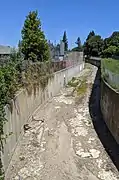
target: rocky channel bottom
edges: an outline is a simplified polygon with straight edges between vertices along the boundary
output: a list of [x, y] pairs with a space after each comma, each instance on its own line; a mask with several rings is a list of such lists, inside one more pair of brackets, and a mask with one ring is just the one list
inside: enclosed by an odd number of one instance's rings
[[[97, 68], [91, 65], [86, 65], [85, 69], [78, 76], [73, 78], [66, 88], [62, 89], [60, 93], [45, 105], [39, 108], [33, 117], [29, 125], [30, 128], [25, 132], [23, 137], [19, 145], [16, 150], [12, 161], [7, 174], [6, 180], [115, 180], [119, 179], [118, 171], [112, 162], [105, 150], [99, 139], [94, 127], [89, 106], [90, 97], [92, 89], [93, 84], [97, 73]], [[96, 101], [96, 98], [93, 99]]]

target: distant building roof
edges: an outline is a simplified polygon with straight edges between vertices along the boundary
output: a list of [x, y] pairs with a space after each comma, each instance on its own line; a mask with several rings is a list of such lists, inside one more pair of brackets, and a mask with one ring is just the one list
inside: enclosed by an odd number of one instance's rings
[[10, 46], [6, 46], [0, 45], [0, 55], [7, 55], [11, 54], [11, 52], [12, 48]]

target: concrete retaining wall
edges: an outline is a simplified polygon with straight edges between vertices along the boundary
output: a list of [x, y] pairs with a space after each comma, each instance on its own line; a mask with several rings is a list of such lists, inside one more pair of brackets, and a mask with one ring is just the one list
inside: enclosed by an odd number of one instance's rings
[[30, 95], [29, 96], [26, 90], [22, 90], [16, 97], [13, 103], [13, 108], [12, 113], [6, 106], [6, 116], [8, 120], [8, 121], [4, 126], [4, 130], [5, 134], [12, 132], [13, 134], [7, 138], [6, 142], [4, 145], [4, 152], [2, 155], [2, 159], [5, 171], [7, 170], [9, 164], [19, 139], [20, 138], [22, 137], [23, 131], [23, 126], [30, 118], [33, 113], [38, 107], [39, 106], [47, 102], [47, 100], [51, 98], [57, 94], [64, 85], [64, 75], [66, 79], [66, 83], [74, 76], [78, 74], [84, 67], [84, 62], [81, 62], [81, 64], [76, 65], [66, 69], [59, 71], [55, 73], [53, 78], [49, 80], [48, 84], [45, 90], [44, 91], [39, 87], [34, 96], [34, 92]]
[[92, 57], [88, 59], [87, 57], [85, 60], [85, 62], [89, 63], [95, 66], [100, 67], [101, 63], [101, 58]]
[[118, 88], [119, 86], [119, 74], [116, 74], [105, 68], [105, 72], [106, 76], [105, 78], [107, 82], [111, 85], [115, 85], [113, 86]]
[[104, 119], [109, 129], [117, 142], [118, 144], [119, 142], [119, 93], [118, 93], [113, 89], [106, 82], [102, 80], [101, 85], [101, 108]]

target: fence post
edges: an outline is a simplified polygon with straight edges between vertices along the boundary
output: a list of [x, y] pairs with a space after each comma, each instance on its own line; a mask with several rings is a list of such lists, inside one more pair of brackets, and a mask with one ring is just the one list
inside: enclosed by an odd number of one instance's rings
[[64, 87], [66, 87], [66, 78], [64, 73]]

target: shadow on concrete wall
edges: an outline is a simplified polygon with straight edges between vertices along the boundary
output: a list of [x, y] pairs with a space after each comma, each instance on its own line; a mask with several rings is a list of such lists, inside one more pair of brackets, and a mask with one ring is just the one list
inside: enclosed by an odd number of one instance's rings
[[89, 109], [90, 113], [93, 123], [95, 130], [106, 151], [110, 157], [117, 168], [119, 171], [119, 146], [111, 134], [104, 121], [101, 112], [100, 103], [101, 91], [101, 87], [100, 89], [101, 83], [101, 74], [100, 69], [98, 69], [95, 80], [93, 86], [91, 94], [89, 101]]
[[93, 65], [97, 67], [100, 67], [101, 65], [101, 59], [99, 58], [93, 57], [91, 58], [85, 58], [85, 62]]

